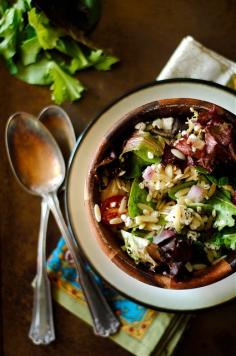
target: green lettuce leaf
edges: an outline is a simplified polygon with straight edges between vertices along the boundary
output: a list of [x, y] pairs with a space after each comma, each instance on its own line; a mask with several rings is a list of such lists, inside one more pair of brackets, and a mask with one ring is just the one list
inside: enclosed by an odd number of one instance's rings
[[55, 28], [49, 24], [49, 19], [45, 16], [43, 12], [39, 12], [34, 8], [32, 8], [28, 13], [28, 17], [29, 23], [34, 29], [37, 35], [38, 40], [40, 44], [43, 49], [52, 49], [56, 47], [59, 39], [63, 34], [64, 33], [60, 30]]
[[22, 64], [26, 66], [30, 64], [35, 63], [37, 59], [37, 57], [41, 49], [41, 46], [37, 37], [35, 30], [29, 25], [28, 25], [25, 30], [25, 37], [22, 41], [20, 48], [21, 48], [21, 60]]
[[61, 104], [64, 100], [70, 100], [72, 101], [80, 98], [82, 93], [84, 89], [83, 85], [78, 80], [67, 73], [55, 62], [45, 57], [43, 57], [40, 61], [34, 63], [27, 66], [19, 65], [18, 70], [17, 77], [22, 80], [28, 83], [33, 84], [47, 85], [51, 84], [52, 98], [57, 104]]
[[[30, 84], [49, 85], [51, 84], [52, 96], [56, 103], [60, 104], [65, 100], [76, 100], [80, 98], [84, 88], [82, 84], [76, 79], [70, 75], [80, 70], [93, 66], [99, 70], [108, 70], [118, 59], [115, 57], [105, 55], [102, 50], [95, 50], [80, 44], [68, 36], [61, 30], [52, 25], [44, 13], [31, 6], [31, 0], [18, 0], [9, 8], [7, 0], [0, 0], [0, 16], [2, 15], [0, 22], [0, 54], [5, 60], [11, 74], [24, 81]], [[84, 0], [89, 9], [96, 7], [97, 0]]]
[[236, 215], [236, 205], [233, 204], [230, 199], [224, 192], [223, 190], [217, 190], [215, 194], [211, 197], [207, 203], [207, 204], [212, 206], [212, 210], [213, 209], [216, 211], [217, 215], [213, 226], [214, 228], [218, 228], [218, 230], [222, 230], [225, 226], [231, 227], [235, 225], [234, 215], [235, 217]]
[[112, 65], [120, 61], [119, 60], [116, 56], [109, 55], [104, 53], [103, 50], [99, 49], [94, 49], [96, 50], [91, 50], [91, 52], [88, 58], [91, 66], [93, 66], [98, 70], [102, 71], [106, 71], [110, 70]]
[[81, 94], [84, 90], [85, 89], [81, 82], [64, 71], [63, 70], [57, 63], [52, 61], [49, 65], [50, 68], [49, 71], [50, 78], [52, 79], [53, 83], [50, 88], [52, 91], [52, 98], [57, 104], [61, 104], [62, 102], [67, 100], [72, 101], [79, 99], [81, 96]]
[[216, 247], [217, 249], [223, 247], [234, 250], [236, 249], [236, 229], [234, 228], [226, 228], [221, 231], [220, 231], [215, 234], [210, 242], [210, 245]]
[[156, 263], [151, 257], [146, 250], [146, 247], [150, 244], [150, 240], [141, 237], [135, 236], [132, 234], [121, 229], [121, 233], [125, 243], [125, 247], [124, 245], [126, 251], [133, 260], [138, 264], [139, 262], [143, 262], [143, 263], [147, 262], [151, 264], [154, 269], [156, 265]]
[[119, 60], [116, 56], [108, 55], [104, 53], [103, 53], [98, 61], [94, 64], [93, 64], [96, 69], [100, 71], [106, 71], [110, 70], [112, 65], [118, 62], [119, 62]]
[[92, 50], [88, 48], [84, 50], [79, 44], [72, 39], [68, 37], [63, 37], [58, 40], [56, 47], [57, 50], [68, 56], [72, 58], [70, 63], [67, 68], [72, 74], [77, 71], [94, 66], [98, 70], [105, 71], [110, 70], [112, 65], [119, 61], [117, 57], [105, 54], [102, 49], [98, 49]]
[[14, 57], [17, 51], [17, 45], [20, 33], [23, 29], [23, 13], [28, 9], [28, 5], [26, 1], [22, 0], [18, 0], [11, 8], [6, 9], [3, 16], [0, 21], [0, 54], [6, 61], [6, 63], [11, 74], [15, 74], [17, 72], [17, 68], [14, 61], [13, 57]]
[[35, 85], [47, 85], [52, 84], [53, 80], [50, 75], [50, 71], [51, 61], [47, 59], [49, 58], [43, 57], [43, 58], [35, 63], [25, 66], [22, 64], [18, 64], [18, 70], [16, 76], [18, 78], [27, 83]]
[[72, 58], [69, 65], [67, 69], [69, 70], [71, 74], [74, 74], [76, 71], [84, 69], [90, 66], [90, 63], [85, 54], [77, 42], [76, 42], [72, 39], [68, 37], [63, 37], [58, 40], [56, 47], [57, 50], [66, 55]]
[[81, 56], [86, 63], [88, 63], [88, 59], [87, 61], [86, 56], [83, 52], [79, 44], [71, 38], [67, 36], [64, 36], [58, 40], [56, 47], [57, 50], [63, 53], [72, 58], [75, 58]]
[[99, 49], [94, 49], [93, 51], [92, 49], [88, 57], [90, 63], [93, 65], [99, 62], [100, 59], [103, 54], [103, 50]]
[[6, 10], [8, 9], [9, 5], [8, 1], [6, 0], [1, 0], [0, 5], [0, 16], [3, 16]]

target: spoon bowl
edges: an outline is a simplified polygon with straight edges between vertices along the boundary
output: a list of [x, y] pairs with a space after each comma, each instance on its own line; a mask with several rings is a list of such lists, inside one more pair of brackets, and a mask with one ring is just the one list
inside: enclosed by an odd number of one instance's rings
[[71, 152], [75, 145], [76, 139], [73, 127], [70, 118], [64, 110], [58, 106], [54, 105], [49, 106], [44, 108], [40, 113], [37, 119], [42, 122], [50, 132], [52, 134], [60, 148], [65, 161], [68, 163]]
[[9, 120], [6, 129], [6, 143], [8, 156], [14, 173], [21, 185], [33, 194], [39, 195], [43, 195], [56, 190], [63, 182], [65, 174], [65, 164], [61, 153], [54, 138], [43, 124], [27, 113], [20, 112], [13, 115]]

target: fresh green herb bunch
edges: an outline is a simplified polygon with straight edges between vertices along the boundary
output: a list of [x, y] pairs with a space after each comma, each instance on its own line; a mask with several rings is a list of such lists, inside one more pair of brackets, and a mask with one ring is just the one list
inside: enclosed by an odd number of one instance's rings
[[44, 13], [31, 6], [31, 0], [18, 0], [11, 7], [6, 0], [1, 0], [0, 7], [0, 54], [5, 60], [10, 73], [20, 79], [30, 84], [41, 85], [49, 85], [52, 92], [52, 98], [58, 105], [67, 100], [72, 101], [80, 99], [81, 95], [85, 88], [79, 80], [73, 77], [74, 74], [89, 67], [93, 67], [98, 70], [105, 71], [109, 70], [114, 63], [118, 62], [118, 58], [114, 56], [105, 54], [103, 50], [88, 47], [76, 41], [67, 35], [61, 30], [52, 25]]

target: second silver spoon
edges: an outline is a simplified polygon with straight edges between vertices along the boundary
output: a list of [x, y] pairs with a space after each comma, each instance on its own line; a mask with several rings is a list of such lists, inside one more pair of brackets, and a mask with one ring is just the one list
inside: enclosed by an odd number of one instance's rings
[[[46, 250], [46, 240], [49, 212], [49, 208], [47, 202], [42, 198], [41, 207], [41, 214], [38, 244], [37, 259], [37, 271], [35, 281], [34, 297], [32, 318], [29, 333], [29, 337], [33, 342], [35, 344], [42, 344], [46, 345], [55, 340], [55, 334], [53, 318], [52, 301], [50, 283], [47, 273]], [[67, 164], [72, 150], [76, 143], [76, 139], [72, 124], [66, 112], [58, 106], [53, 105], [45, 108], [39, 114], [38, 118], [51, 133], [60, 147], [65, 163]]]

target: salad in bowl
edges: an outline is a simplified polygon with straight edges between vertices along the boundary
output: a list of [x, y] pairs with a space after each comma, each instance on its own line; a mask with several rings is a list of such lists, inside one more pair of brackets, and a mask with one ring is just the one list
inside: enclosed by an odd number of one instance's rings
[[144, 282], [167, 288], [185, 289], [203, 286], [214, 282], [232, 273], [236, 264], [236, 178], [234, 174], [236, 166], [235, 115], [213, 104], [193, 99], [167, 99], [147, 104], [128, 113], [106, 136], [98, 149], [89, 171], [87, 186], [89, 191], [89, 199], [88, 210], [98, 241], [110, 259], [126, 272]]

